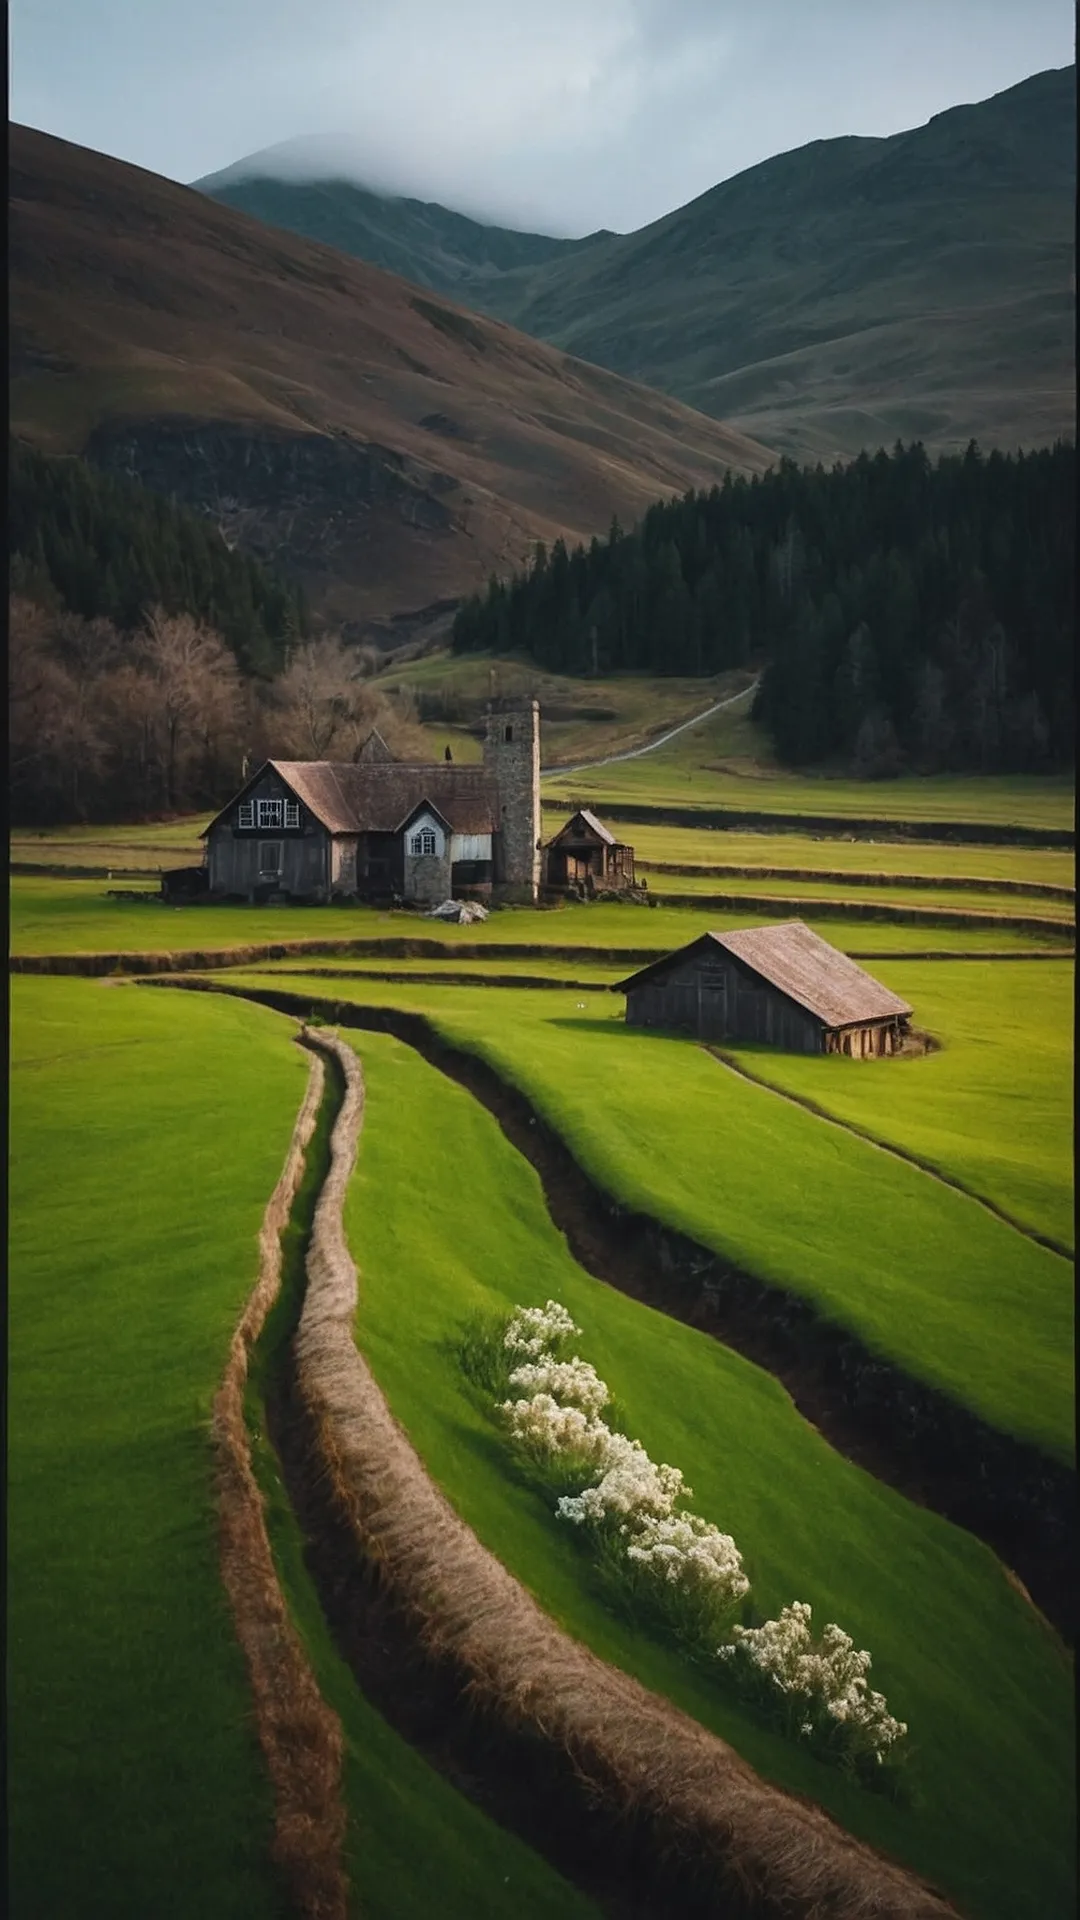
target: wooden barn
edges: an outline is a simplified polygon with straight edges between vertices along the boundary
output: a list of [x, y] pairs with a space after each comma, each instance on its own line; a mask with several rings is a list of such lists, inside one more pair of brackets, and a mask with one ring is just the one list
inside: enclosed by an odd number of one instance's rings
[[626, 1018], [629, 1025], [688, 1031], [703, 1040], [762, 1042], [802, 1053], [841, 1053], [861, 1058], [894, 1054], [908, 1028], [912, 1008], [799, 920], [730, 932], [707, 932], [693, 942], [629, 977], [616, 988], [627, 995]]
[[634, 847], [619, 841], [589, 809], [580, 809], [543, 848], [544, 883], [554, 889], [568, 889], [592, 892], [604, 890], [621, 891], [634, 887]]

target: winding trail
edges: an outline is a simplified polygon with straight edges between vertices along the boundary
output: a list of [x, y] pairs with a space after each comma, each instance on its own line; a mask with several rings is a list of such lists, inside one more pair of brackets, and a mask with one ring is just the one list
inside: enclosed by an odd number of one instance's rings
[[698, 714], [670, 729], [645, 745], [606, 756], [593, 761], [541, 769], [540, 778], [547, 779], [569, 775], [630, 760], [658, 750], [677, 737], [699, 725], [717, 713], [754, 694], [760, 682], [760, 676], [737, 693], [714, 703]]
[[850, 1837], [819, 1809], [765, 1784], [724, 1741], [565, 1634], [470, 1530], [434, 1485], [404, 1431], [398, 1426], [353, 1338], [359, 1281], [344, 1235], [342, 1208], [363, 1121], [364, 1089], [358, 1057], [335, 1035], [311, 1030], [304, 1038], [336, 1061], [346, 1088], [331, 1139], [331, 1165], [317, 1205], [308, 1257], [308, 1288], [296, 1341], [297, 1379], [315, 1434], [319, 1466], [336, 1497], [358, 1559], [378, 1566], [382, 1585], [407, 1616], [424, 1654], [494, 1726], [534, 1747], [592, 1815], [598, 1843], [633, 1858], [636, 1872], [655, 1881], [637, 1912], [723, 1914], [726, 1920], [942, 1920], [956, 1911], [931, 1887]]
[[238, 1638], [247, 1662], [257, 1732], [269, 1772], [275, 1804], [275, 1823], [271, 1854], [289, 1892], [293, 1912], [303, 1920], [347, 1920], [348, 1892], [342, 1854], [346, 1825], [342, 1788], [343, 1738], [340, 1721], [324, 1701], [292, 1621], [277, 1579], [260, 1490], [254, 1475], [243, 1407], [249, 1356], [279, 1292], [282, 1270], [281, 1236], [297, 1194], [324, 1089], [323, 1062], [316, 1054], [283, 1169], [267, 1206], [259, 1236], [260, 1272], [232, 1339], [225, 1373], [213, 1404], [211, 1430], [217, 1465], [220, 1567]]

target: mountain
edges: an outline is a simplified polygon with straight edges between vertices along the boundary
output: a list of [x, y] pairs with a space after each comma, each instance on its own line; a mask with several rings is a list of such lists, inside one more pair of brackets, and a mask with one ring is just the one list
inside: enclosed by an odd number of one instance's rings
[[944, 111], [916, 130], [885, 138], [844, 138], [815, 142], [749, 169], [634, 234], [598, 236], [538, 260], [461, 283], [461, 298], [583, 358], [654, 386], [797, 458], [818, 459], [919, 436], [934, 452], [962, 447], [974, 436], [985, 446], [1043, 445], [1074, 431], [1074, 329], [1075, 67], [1041, 73], [989, 100]]
[[636, 520], [654, 498], [718, 481], [728, 469], [763, 472], [773, 458], [767, 450], [675, 402], [426, 294], [398, 278], [312, 242], [272, 230], [185, 187], [30, 129], [12, 127], [9, 146], [9, 322], [12, 432], [52, 452], [80, 452], [103, 468], [124, 471], [212, 517], [230, 541], [277, 564], [303, 585], [312, 608], [359, 636], [381, 631], [408, 638], [416, 616], [453, 600], [524, 558], [537, 540], [575, 540]]
[[268, 224], [319, 241], [417, 283], [482, 306], [479, 290], [483, 282], [518, 268], [529, 268], [578, 251], [606, 234], [571, 241], [488, 225], [435, 203], [384, 194], [335, 176], [310, 179], [282, 177], [305, 163], [307, 142], [296, 141], [262, 151], [193, 183], [196, 190]]

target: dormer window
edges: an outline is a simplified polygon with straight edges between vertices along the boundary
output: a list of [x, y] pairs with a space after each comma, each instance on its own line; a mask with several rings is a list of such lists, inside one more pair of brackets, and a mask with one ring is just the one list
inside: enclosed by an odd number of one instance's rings
[[425, 827], [414, 833], [411, 840], [411, 853], [415, 856], [435, 856], [437, 849], [436, 835], [432, 827]]
[[257, 824], [260, 829], [282, 828], [283, 815], [283, 803], [281, 799], [259, 799], [256, 804], [257, 810]]

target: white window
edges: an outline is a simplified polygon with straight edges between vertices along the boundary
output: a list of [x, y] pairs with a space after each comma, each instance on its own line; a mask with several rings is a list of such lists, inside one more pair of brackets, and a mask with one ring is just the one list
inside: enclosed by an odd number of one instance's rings
[[276, 877], [282, 872], [282, 842], [260, 842], [259, 853], [259, 877]]
[[411, 845], [411, 853], [415, 856], [432, 856], [436, 854], [437, 848], [436, 836], [433, 828], [427, 827], [418, 831], [412, 836]]
[[285, 829], [300, 827], [300, 814], [299, 805], [296, 801], [284, 800], [284, 825]]
[[258, 825], [260, 829], [272, 828], [281, 828], [283, 807], [281, 799], [258, 799], [257, 806]]
[[251, 800], [240, 803], [238, 814], [238, 826], [242, 829], [255, 827], [255, 804]]

